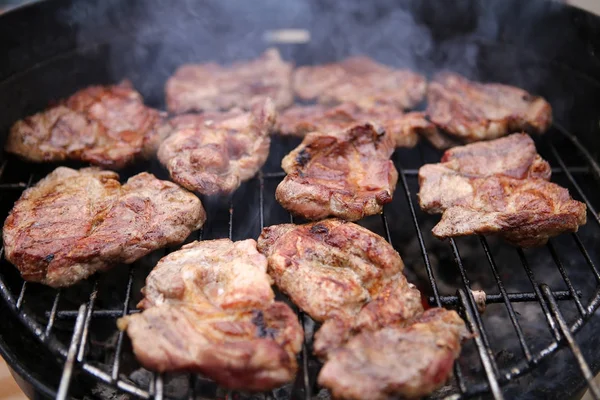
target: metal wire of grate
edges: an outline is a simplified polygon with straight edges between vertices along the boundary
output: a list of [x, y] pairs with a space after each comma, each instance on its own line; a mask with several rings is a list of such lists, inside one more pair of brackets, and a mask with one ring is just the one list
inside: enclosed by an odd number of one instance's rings
[[[403, 169], [397, 160], [396, 165], [399, 172], [399, 186], [405, 197], [430, 288], [429, 303], [433, 306], [454, 307], [460, 312], [474, 336], [475, 345], [485, 379], [469, 382], [459, 364], [455, 364], [455, 381], [458, 398], [470, 398], [488, 393], [498, 400], [503, 398], [502, 387], [512, 380], [529, 372], [541, 362], [565, 346], [570, 349], [593, 397], [599, 400], [600, 392], [593, 380], [593, 374], [576, 340], [577, 333], [600, 305], [600, 273], [578, 233], [571, 234], [573, 242], [584, 259], [596, 283], [596, 290], [587, 303], [581, 300], [582, 293], [571, 280], [567, 268], [561, 260], [559, 252], [551, 240], [547, 247], [567, 290], [554, 290], [534, 273], [527, 256], [520, 248], [515, 250], [524, 272], [531, 285], [531, 291], [508, 292], [486, 238], [480, 236], [479, 241], [498, 291], [487, 295], [486, 304], [503, 304], [514, 331], [514, 339], [518, 343], [523, 356], [508, 367], [501, 368], [493, 351], [485, 317], [480, 314], [471, 289], [471, 281], [456, 241], [450, 239], [448, 243], [460, 282], [455, 295], [442, 295], [424, 238], [424, 233], [415, 207], [414, 194], [410, 189], [407, 179], [416, 176], [418, 169]], [[9, 307], [19, 319], [56, 357], [64, 362], [62, 377], [57, 392], [57, 398], [62, 399], [68, 396], [70, 384], [76, 371], [82, 371], [98, 381], [112, 386], [125, 393], [144, 399], [165, 397], [165, 383], [163, 374], [153, 374], [147, 387], [126, 378], [121, 372], [126, 338], [122, 331], [118, 333], [111, 360], [101, 368], [88, 360], [89, 338], [93, 321], [112, 320], [138, 311], [130, 307], [135, 280], [142, 278], [135, 264], [129, 267], [126, 281], [123, 288], [124, 300], [120, 308], [100, 308], [96, 306], [100, 288], [96, 277], [87, 300], [76, 309], [61, 310], [59, 306], [64, 292], [58, 289], [43, 315], [33, 315], [27, 308], [27, 297], [34, 288], [24, 281], [16, 294], [0, 271], [0, 293]], [[572, 194], [585, 202], [595, 228], [600, 230], [600, 219], [593, 205], [574, 176], [590, 176], [600, 181], [600, 167], [573, 134], [556, 123], [554, 131], [572, 143], [586, 162], [586, 166], [569, 167], [553, 143], [550, 149], [558, 165], [552, 172], [568, 179]], [[552, 340], [545, 348], [534, 352], [527, 339], [515, 310], [515, 304], [524, 302], [537, 303], [543, 312]], [[284, 173], [261, 171], [249, 184], [257, 185], [259, 229], [265, 226], [266, 185], [281, 179]], [[310, 354], [306, 337], [299, 361], [301, 376], [295, 383], [301, 385], [304, 400], [311, 399], [316, 385], [309, 372]], [[30, 175], [27, 182], [5, 182], [3, 176], [8, 167], [5, 161], [0, 167], [0, 192], [24, 190], [34, 182], [34, 175]], [[75, 321], [69, 343], [64, 343], [53, 333], [56, 323], [63, 320]], [[207, 380], [203, 377], [190, 374], [187, 398], [192, 399], [206, 394], [198, 392], [199, 383]], [[579, 316], [569, 323], [558, 306], [558, 301], [573, 303]], [[234, 203], [232, 198], [228, 206], [227, 236], [233, 240], [234, 232]], [[392, 233], [388, 225], [387, 209], [381, 216], [381, 227], [387, 240], [392, 244]], [[306, 325], [310, 318], [298, 311], [299, 323]], [[197, 240], [204, 240], [204, 230], [199, 230]], [[270, 392], [266, 398], [282, 398]], [[226, 398], [234, 398], [233, 392], [227, 392]]]

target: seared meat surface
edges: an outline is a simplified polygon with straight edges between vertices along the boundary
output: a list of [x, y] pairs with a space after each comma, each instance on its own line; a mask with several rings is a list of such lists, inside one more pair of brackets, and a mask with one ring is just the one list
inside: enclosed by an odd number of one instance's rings
[[178, 68], [174, 75], [169, 78], [165, 86], [167, 107], [170, 112], [178, 114], [193, 111], [210, 111], [227, 110], [236, 107], [247, 109], [257, 101], [261, 101], [268, 97], [273, 100], [277, 109], [284, 109], [293, 103], [293, 94], [291, 81], [293, 65], [282, 60], [276, 48], [270, 48], [257, 59], [241, 62], [237, 62], [228, 66], [223, 66], [213, 63], [184, 65]]
[[318, 379], [319, 384], [329, 389], [334, 398], [352, 400], [372, 399], [383, 400], [402, 396], [402, 398], [420, 398], [429, 394], [444, 384], [451, 374], [454, 361], [459, 356], [462, 340], [468, 337], [468, 333], [462, 320], [456, 312], [437, 307], [425, 312], [409, 326], [391, 326], [375, 331], [364, 331], [351, 338], [345, 345], [333, 351], [320, 372]]
[[427, 94], [428, 104], [427, 113], [433, 122], [441, 129], [463, 142], [471, 142], [483, 140], [494, 139], [516, 131], [526, 131], [532, 133], [544, 133], [549, 127], [552, 120], [552, 112], [550, 104], [541, 97], [534, 96], [521, 89], [511, 86], [493, 83], [486, 84], [473, 82], [457, 74], [446, 72], [437, 75], [429, 85]]
[[433, 228], [434, 237], [443, 238], [475, 234], [496, 234], [515, 245], [523, 247], [543, 246], [549, 238], [564, 232], [576, 232], [579, 226], [586, 223], [586, 207], [583, 203], [573, 200], [566, 189], [549, 182], [551, 171], [549, 164], [540, 157], [531, 138], [525, 134], [514, 134], [504, 138], [454, 148], [446, 151], [440, 163], [425, 165], [419, 171], [419, 202], [422, 209], [430, 213], [443, 213], [441, 222]]
[[427, 120], [424, 114], [419, 112], [404, 113], [394, 106], [384, 105], [368, 109], [363, 108], [354, 103], [343, 103], [334, 107], [330, 107], [322, 105], [294, 106], [282, 112], [278, 119], [278, 131], [283, 135], [290, 135], [303, 137], [308, 133], [315, 131], [328, 132], [343, 130], [354, 125], [367, 123], [371, 122], [381, 126], [394, 140], [396, 147], [415, 147], [419, 134], [427, 136], [429, 132], [436, 129], [434, 124]]
[[119, 319], [118, 325], [121, 330], [126, 330], [132, 342], [135, 355], [144, 367], [156, 371], [189, 371], [198, 372], [229, 388], [256, 391], [269, 390], [292, 380], [297, 370], [296, 354], [300, 351], [303, 339], [303, 331], [294, 312], [284, 303], [275, 301], [267, 273], [267, 259], [257, 251], [255, 241], [251, 239], [235, 242], [225, 239], [190, 243], [161, 259], [148, 277], [143, 291], [145, 296], [138, 306], [145, 311]]
[[141, 173], [132, 177], [122, 187], [116, 173], [93, 168], [77, 170], [59, 167], [31, 188], [25, 190], [5, 221], [3, 231], [5, 257], [18, 268], [25, 280], [43, 283], [55, 287], [69, 286], [100, 270], [105, 270], [119, 263], [131, 263], [154, 250], [168, 245], [180, 243], [193, 231], [201, 227], [206, 218], [201, 202], [197, 197], [171, 182], [158, 180], [151, 174]]
[[398, 253], [384, 239], [368, 230], [350, 222], [334, 219], [301, 225], [285, 224], [265, 228], [258, 240], [258, 250], [267, 256], [269, 263], [269, 273], [280, 290], [289, 296], [293, 302], [315, 320], [324, 323], [315, 336], [314, 352], [324, 359], [328, 352], [342, 344], [351, 332], [367, 329], [374, 330], [387, 325], [407, 320], [423, 311], [418, 290], [408, 283], [402, 272], [404, 265]]
[[149, 157], [155, 154], [159, 144], [169, 133], [168, 126], [163, 123], [165, 115], [144, 105], [141, 95], [126, 81], [118, 85], [108, 86], [92, 86], [79, 91], [56, 106], [19, 121], [12, 126], [5, 147], [6, 151], [17, 155], [27, 160], [39, 162], [78, 160], [113, 169], [121, 168], [140, 157]]
[[251, 112], [235, 110], [225, 113], [210, 113], [203, 115], [186, 115], [175, 118], [171, 123], [174, 131], [161, 145], [158, 152], [158, 159], [168, 170], [172, 179], [187, 189], [207, 195], [232, 193], [244, 181], [255, 175], [267, 159], [270, 145], [270, 134], [275, 125], [276, 115], [273, 103], [269, 98], [253, 105]]
[[347, 102], [353, 102], [369, 109], [383, 105], [391, 105], [401, 110], [412, 108], [422, 101], [426, 90], [426, 79], [422, 76], [409, 70], [395, 69], [378, 63], [370, 58], [362, 56], [354, 56], [337, 63], [314, 66], [305, 66], [297, 68], [294, 72], [293, 81], [295, 94], [304, 100], [317, 99], [320, 104], [335, 105]]
[[307, 135], [301, 144], [283, 159], [282, 166], [287, 175], [276, 189], [276, 198], [282, 206], [294, 214], [313, 220], [334, 216], [349, 220], [357, 220], [369, 215], [380, 213], [384, 204], [391, 202], [398, 175], [393, 163], [389, 158], [394, 150], [393, 140], [385, 131], [370, 124], [362, 124], [349, 127], [344, 130], [331, 133], [312, 132]]

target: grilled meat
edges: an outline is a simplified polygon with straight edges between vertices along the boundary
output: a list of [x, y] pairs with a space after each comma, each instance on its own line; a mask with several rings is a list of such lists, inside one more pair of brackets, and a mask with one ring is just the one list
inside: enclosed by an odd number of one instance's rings
[[357, 124], [372, 122], [383, 127], [387, 133], [393, 137], [396, 147], [415, 147], [419, 134], [427, 136], [432, 130], [436, 130], [435, 125], [428, 121], [423, 113], [418, 112], [404, 113], [394, 106], [384, 105], [369, 109], [365, 109], [354, 103], [343, 103], [338, 106], [329, 107], [321, 105], [295, 106], [281, 113], [278, 119], [278, 131], [283, 135], [290, 135], [303, 137], [308, 133], [315, 131], [326, 132], [338, 131]]
[[140, 157], [149, 157], [154, 155], [159, 144], [169, 133], [168, 126], [163, 122], [165, 115], [144, 105], [141, 95], [133, 89], [127, 81], [118, 85], [108, 86], [92, 86], [79, 91], [56, 106], [17, 122], [11, 128], [5, 149], [27, 160], [38, 162], [78, 160], [113, 169], [121, 168]]
[[306, 66], [297, 68], [294, 72], [293, 81], [294, 90], [297, 96], [304, 99], [317, 99], [320, 104], [335, 105], [347, 102], [353, 102], [369, 109], [383, 105], [391, 105], [401, 109], [411, 109], [423, 100], [426, 89], [426, 78], [409, 70], [395, 69], [378, 63], [367, 57], [359, 56], [348, 58], [340, 62], [316, 66]]
[[383, 131], [370, 124], [362, 124], [349, 127], [342, 131], [330, 133], [313, 132], [308, 134], [300, 145], [283, 159], [282, 166], [287, 175], [277, 188], [275, 197], [283, 207], [295, 214], [314, 220], [332, 216], [350, 220], [357, 220], [365, 216], [376, 214], [382, 211], [383, 205], [390, 202], [397, 182], [397, 172], [390, 157], [394, 150], [393, 139]]
[[266, 257], [256, 251], [256, 242], [251, 239], [237, 242], [221, 239], [191, 243], [161, 259], [146, 280], [145, 296], [138, 306], [144, 312], [121, 318], [118, 322], [119, 329], [127, 331], [132, 341], [134, 353], [144, 367], [160, 372], [181, 370], [199, 372], [229, 388], [260, 391], [275, 388], [293, 379], [297, 368], [296, 355], [301, 349], [303, 332], [295, 313], [284, 303], [275, 301], [268, 274]]
[[576, 232], [579, 226], [586, 223], [586, 206], [570, 197], [568, 190], [548, 181], [551, 173], [550, 165], [537, 154], [533, 141], [527, 134], [514, 134], [504, 138], [459, 147], [446, 151], [440, 163], [425, 165], [419, 171], [419, 200], [422, 210], [431, 213], [443, 213], [441, 222], [433, 228], [434, 237], [443, 238], [475, 234], [497, 234], [516, 246], [531, 247], [544, 245], [549, 238], [564, 232]]
[[314, 352], [322, 358], [345, 341], [351, 333], [363, 330], [375, 330], [387, 325], [404, 322], [423, 311], [418, 290], [408, 283], [402, 272], [404, 265], [398, 253], [384, 239], [368, 230], [350, 222], [334, 219], [301, 225], [285, 224], [265, 228], [258, 240], [258, 250], [267, 256], [269, 263], [269, 272], [279, 289], [288, 295], [295, 304], [317, 321], [325, 323], [315, 335]]
[[158, 180], [152, 174], [142, 173], [131, 178], [121, 187], [116, 173], [92, 168], [77, 170], [59, 167], [31, 188], [25, 190], [6, 219], [3, 230], [5, 257], [18, 268], [25, 280], [39, 282], [55, 287], [69, 286], [100, 270], [105, 270], [119, 263], [131, 263], [154, 250], [172, 244], [180, 243], [193, 231], [199, 228], [205, 221], [205, 213], [200, 201], [197, 197], [171, 182]]
[[497, 138], [508, 134], [512, 132], [524, 130], [531, 133], [544, 133], [549, 127], [552, 120], [552, 112], [550, 104], [542, 98], [534, 96], [521, 89], [514, 87], [495, 83], [483, 84], [470, 81], [459, 75], [447, 72], [438, 74], [428, 86], [428, 104], [427, 113], [435, 124], [449, 134], [464, 142], [471, 142]]
[[273, 102], [269, 99], [254, 104], [250, 113], [234, 110], [223, 114], [215, 113], [198, 116], [180, 116], [173, 121], [174, 131], [161, 145], [158, 152], [158, 159], [168, 170], [173, 180], [188, 189], [207, 195], [232, 193], [244, 181], [253, 177], [267, 159], [270, 145], [270, 134], [275, 124], [276, 116]]
[[320, 372], [318, 379], [319, 384], [329, 389], [334, 398], [352, 400], [372, 399], [381, 400], [402, 396], [402, 398], [419, 398], [427, 395], [444, 384], [451, 374], [454, 361], [459, 356], [462, 340], [469, 336], [462, 319], [453, 311], [449, 311], [442, 308], [434, 308], [425, 312], [410, 326], [391, 326], [375, 331], [364, 331], [351, 338], [345, 345], [333, 351]]
[[293, 95], [291, 82], [293, 65], [282, 60], [277, 49], [271, 48], [256, 59], [248, 61], [235, 63], [229, 66], [223, 66], [213, 63], [184, 65], [178, 68], [174, 75], [169, 78], [165, 86], [167, 107], [170, 112], [178, 114], [193, 111], [209, 111], [228, 110], [235, 107], [247, 109], [257, 101], [270, 97], [274, 102], [277, 109], [284, 109], [293, 103]]

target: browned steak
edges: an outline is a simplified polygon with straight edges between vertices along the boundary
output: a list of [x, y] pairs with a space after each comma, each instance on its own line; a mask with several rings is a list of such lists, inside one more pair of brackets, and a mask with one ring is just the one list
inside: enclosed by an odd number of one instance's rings
[[516, 131], [526, 131], [532, 133], [544, 133], [549, 127], [552, 120], [552, 112], [550, 104], [542, 98], [534, 96], [521, 89], [511, 86], [493, 83], [486, 84], [473, 82], [457, 74], [446, 72], [437, 75], [429, 85], [427, 94], [428, 102], [427, 114], [438, 127], [463, 142], [471, 142], [497, 138]]
[[454, 361], [458, 358], [461, 347], [461, 341], [469, 336], [463, 321], [456, 312], [434, 307], [424, 313], [408, 326], [391, 326], [375, 331], [366, 330], [353, 337], [343, 346], [333, 351], [320, 372], [318, 379], [319, 384], [329, 389], [335, 399], [360, 400], [365, 399], [382, 400], [394, 398], [419, 398], [424, 397], [443, 385], [451, 375]]
[[342, 131], [324, 133], [312, 132], [307, 135], [301, 144], [283, 159], [282, 166], [287, 175], [276, 189], [276, 198], [283, 207], [294, 214], [313, 220], [334, 216], [349, 220], [357, 220], [369, 215], [380, 213], [384, 204], [391, 202], [398, 175], [390, 156], [394, 150], [393, 139], [381, 129], [369, 124], [362, 124], [349, 127]]
[[353, 125], [362, 124], [371, 122], [383, 127], [387, 133], [393, 137], [396, 147], [414, 147], [418, 140], [418, 135], [428, 135], [432, 130], [436, 130], [435, 125], [426, 119], [424, 113], [416, 112], [405, 113], [393, 106], [384, 105], [368, 109], [361, 107], [354, 103], [343, 103], [334, 107], [330, 107], [322, 105], [294, 106], [282, 112], [278, 119], [278, 131], [283, 135], [290, 135], [303, 137], [308, 133], [315, 131], [324, 132], [333, 132], [345, 129]]
[[348, 58], [340, 62], [315, 66], [305, 66], [297, 68], [294, 73], [293, 84], [296, 95], [304, 99], [317, 99], [319, 103], [330, 105], [340, 104], [346, 102], [353, 102], [363, 107], [370, 108], [383, 105], [392, 105], [401, 110], [412, 108], [422, 101], [426, 90], [426, 79], [422, 76], [409, 70], [395, 69], [378, 63], [370, 58], [362, 56]]
[[425, 165], [419, 171], [419, 201], [422, 209], [430, 213], [443, 213], [441, 222], [433, 228], [434, 237], [443, 238], [476, 234], [496, 234], [515, 245], [525, 247], [542, 246], [549, 238], [564, 232], [576, 232], [579, 226], [586, 223], [586, 206], [570, 197], [568, 190], [548, 181], [551, 173], [550, 165], [539, 156], [530, 137], [525, 134], [514, 134], [504, 138], [454, 148], [445, 152], [441, 163]]
[[273, 103], [269, 98], [255, 104], [250, 112], [235, 110], [224, 113], [210, 113], [198, 116], [190, 115], [178, 116], [171, 123], [175, 130], [161, 145], [158, 152], [158, 159], [168, 170], [173, 180], [189, 190], [207, 195], [231, 193], [237, 189], [241, 183], [253, 177], [263, 165], [268, 157], [270, 142], [270, 135], [275, 125], [276, 115]]
[[126, 330], [132, 342], [135, 355], [144, 367], [157, 371], [189, 371], [198, 372], [229, 388], [258, 391], [273, 389], [293, 379], [297, 370], [296, 356], [302, 345], [303, 331], [294, 312], [284, 303], [275, 301], [268, 274], [266, 257], [257, 252], [255, 241], [251, 239], [235, 242], [225, 239], [190, 243], [161, 259], [146, 280], [145, 296], [138, 306], [145, 311], [119, 319], [118, 325], [121, 330]]
[[171, 182], [158, 180], [152, 174], [142, 173], [130, 178], [122, 187], [116, 173], [93, 168], [78, 170], [63, 167], [59, 167], [31, 188], [27, 189], [16, 203], [5, 222], [3, 232], [5, 257], [18, 268], [25, 280], [39, 282], [55, 287], [69, 286], [89, 276], [99, 270], [105, 270], [119, 263], [131, 263], [154, 250], [172, 244], [180, 243], [193, 231], [200, 228], [205, 220], [205, 213], [200, 201], [197, 197]]
[[154, 155], [159, 144], [169, 133], [168, 126], [163, 123], [164, 114], [144, 105], [141, 95], [131, 87], [130, 83], [124, 82], [118, 85], [108, 86], [92, 86], [79, 91], [56, 106], [19, 121], [12, 126], [5, 147], [6, 151], [13, 153], [27, 160], [38, 162], [73, 160], [79, 160], [114, 169], [121, 168], [140, 157], [149, 157]]
[[319, 357], [326, 358], [328, 353], [344, 342], [351, 333], [366, 329], [373, 330], [392, 324], [401, 323], [422, 312], [420, 292], [407, 282], [402, 272], [404, 265], [398, 253], [381, 237], [353, 223], [335, 219], [301, 225], [285, 224], [265, 228], [258, 240], [258, 250], [267, 256], [269, 263], [268, 271], [280, 290], [289, 296], [296, 305], [317, 321], [324, 323], [315, 336], [314, 351]]
[[254, 60], [235, 63], [229, 66], [222, 66], [215, 63], [197, 64], [191, 64], [180, 66], [172, 77], [167, 81], [165, 89], [167, 106], [169, 111], [175, 113], [183, 113], [191, 111], [209, 111], [228, 110], [235, 107], [249, 109], [251, 105], [268, 97], [273, 100], [277, 109], [285, 108], [293, 103], [293, 95], [291, 83], [293, 65], [282, 60], [279, 53], [275, 48], [271, 48]]

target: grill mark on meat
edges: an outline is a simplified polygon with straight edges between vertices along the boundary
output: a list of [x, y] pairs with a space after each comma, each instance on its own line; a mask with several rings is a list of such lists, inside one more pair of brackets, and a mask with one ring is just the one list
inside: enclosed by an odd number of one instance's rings
[[253, 314], [252, 323], [256, 325], [257, 331], [257, 336], [261, 338], [269, 338], [274, 339], [276, 332], [275, 330], [266, 326], [264, 318], [264, 314], [262, 310], [253, 310]]

